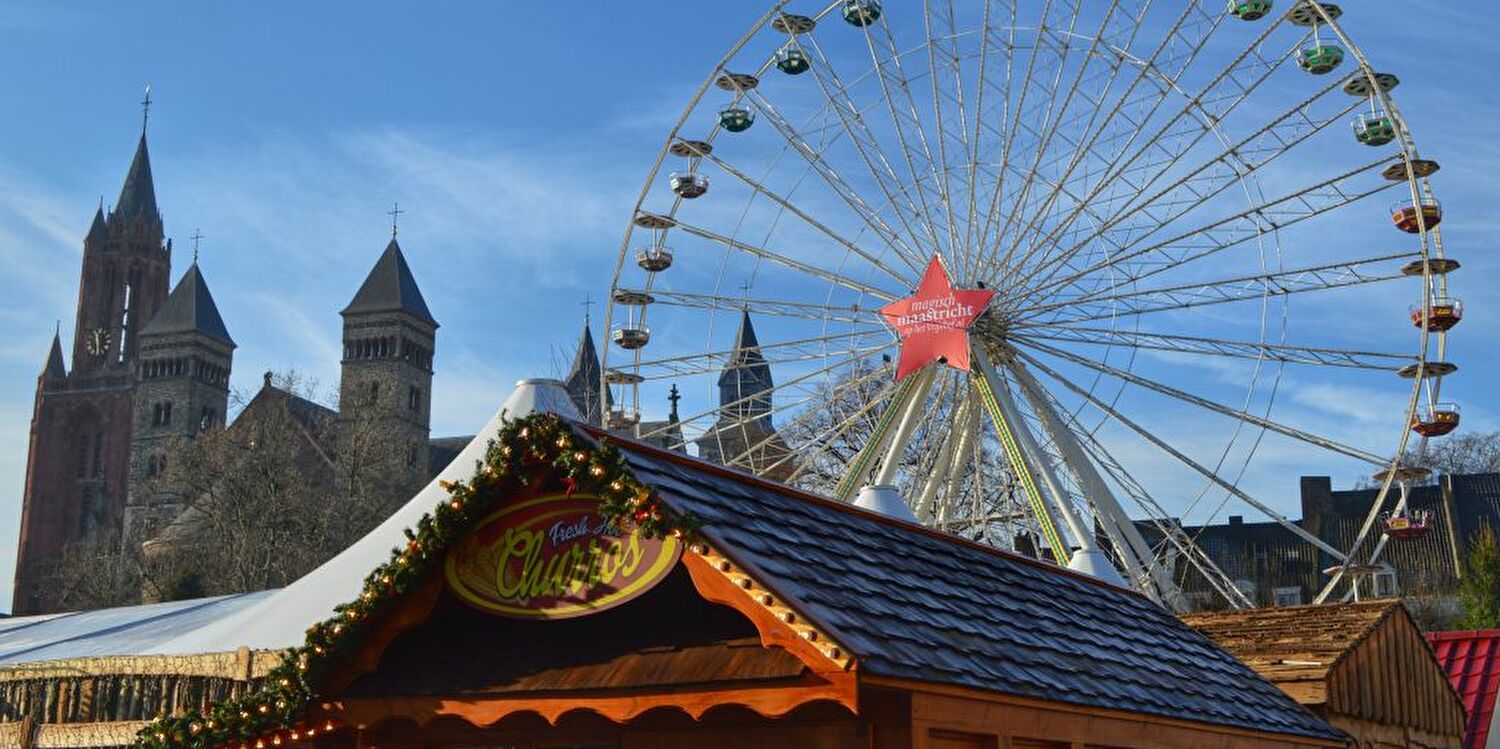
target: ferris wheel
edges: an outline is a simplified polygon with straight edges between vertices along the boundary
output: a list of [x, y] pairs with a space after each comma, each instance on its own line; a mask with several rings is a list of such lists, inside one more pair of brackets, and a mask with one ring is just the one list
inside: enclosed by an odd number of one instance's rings
[[[801, 1], [775, 3], [708, 72], [664, 142], [630, 217], [613, 277], [601, 387], [608, 401], [607, 426], [849, 501], [864, 485], [895, 487], [918, 521], [977, 540], [1071, 565], [1103, 557], [1127, 583], [1169, 606], [1187, 607], [1189, 587], [1242, 607], [1253, 601], [1201, 545], [1203, 528], [1244, 512], [1274, 524], [1327, 565], [1315, 601], [1348, 596], [1388, 545], [1424, 532], [1428, 518], [1406, 510], [1407, 485], [1422, 478], [1425, 443], [1457, 427], [1459, 408], [1440, 399], [1448, 332], [1463, 314], [1447, 283], [1458, 262], [1444, 257], [1431, 175], [1391, 94], [1400, 78], [1371, 64], [1341, 26], [1342, 9], [1334, 3], [1206, 0], [1177, 4], [1141, 0]], [[1330, 542], [1289, 519], [1285, 494], [1305, 468], [1373, 475], [1380, 489], [1354, 537]], [[673, 419], [642, 422], [641, 412], [673, 386]], [[677, 386], [691, 407], [677, 417]]]

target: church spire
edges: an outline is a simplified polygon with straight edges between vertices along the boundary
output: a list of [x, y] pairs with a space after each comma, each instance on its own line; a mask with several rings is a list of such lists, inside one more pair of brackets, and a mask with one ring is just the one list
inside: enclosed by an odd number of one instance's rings
[[747, 310], [744, 310], [731, 359], [722, 372], [719, 378], [721, 408], [726, 416], [755, 417], [768, 413], [771, 408], [771, 391], [774, 386], [769, 367], [760, 350], [757, 336]]
[[48, 382], [59, 382], [66, 379], [66, 367], [60, 340], [60, 326], [55, 331], [49, 354], [42, 373], [42, 378]]
[[363, 313], [386, 312], [404, 312], [435, 328], [439, 326], [430, 311], [394, 235], [350, 303], [341, 313], [346, 317]]
[[[599, 406], [599, 396], [601, 365], [597, 347], [593, 337], [589, 320], [586, 314], [581, 340], [570, 370], [565, 380], [566, 389], [577, 408], [589, 423], [598, 425], [603, 423], [603, 415]], [[612, 406], [612, 398], [606, 393], [606, 403]]]
[[107, 232], [106, 221], [101, 197], [100, 205], [97, 210], [86, 238], [87, 242], [103, 242], [107, 237]]
[[132, 219], [138, 216], [143, 217], [150, 223], [160, 222], [145, 132], [143, 131], [138, 142], [137, 148], [112, 215]]
[[179, 333], [197, 333], [216, 340], [232, 348], [236, 346], [230, 336], [198, 265], [195, 261], [188, 269], [157, 312], [141, 332], [143, 336], [161, 335]]

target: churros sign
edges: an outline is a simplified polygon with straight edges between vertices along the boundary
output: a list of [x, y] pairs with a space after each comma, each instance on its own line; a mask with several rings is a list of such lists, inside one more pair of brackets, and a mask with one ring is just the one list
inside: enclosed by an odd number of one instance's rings
[[621, 605], [650, 589], [670, 572], [681, 553], [681, 541], [675, 537], [649, 538], [638, 528], [622, 529], [599, 513], [598, 498], [586, 495], [549, 495], [520, 502], [488, 516], [446, 556], [446, 575], [451, 588], [467, 603], [505, 617], [529, 619], [560, 619], [586, 615]]

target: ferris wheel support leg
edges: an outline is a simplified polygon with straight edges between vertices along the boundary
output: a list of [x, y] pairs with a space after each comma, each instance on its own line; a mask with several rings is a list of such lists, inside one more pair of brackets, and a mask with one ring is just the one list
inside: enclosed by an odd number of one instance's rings
[[929, 365], [916, 374], [918, 381], [912, 390], [904, 407], [899, 425], [890, 443], [874, 481], [876, 485], [890, 484], [894, 479], [903, 459], [907, 446], [923, 416], [922, 412], [926, 402], [927, 395], [936, 377], [937, 365]]
[[[1006, 382], [1000, 377], [981, 348], [975, 347], [973, 353], [974, 365], [980, 373], [977, 383], [1016, 475], [1028, 495], [1042, 532], [1051, 547], [1058, 563], [1065, 565], [1071, 560], [1071, 548], [1060, 532], [1053, 518], [1060, 515], [1081, 549], [1092, 549], [1094, 545], [1090, 536], [1084, 532], [1078, 519], [1069, 506], [1060, 489], [1060, 485], [1019, 414]], [[1050, 503], [1038, 486], [1032, 469], [1033, 465], [1044, 481], [1054, 501]]]
[[851, 501], [855, 492], [864, 480], [877, 455], [881, 455], [898, 414], [904, 413], [906, 405], [910, 400], [912, 392], [919, 378], [909, 377], [900, 383], [887, 409], [881, 416], [867, 442], [847, 469], [834, 493], [835, 498], [843, 502]]
[[1040, 418], [1044, 429], [1062, 454], [1063, 461], [1099, 517], [1101, 526], [1133, 580], [1143, 582], [1149, 577], [1153, 598], [1174, 609], [1180, 609], [1183, 603], [1181, 592], [1172, 581], [1170, 572], [1159, 563], [1133, 522], [1124, 511], [1114, 494], [1045, 395], [1039, 382], [1020, 362], [1013, 359], [1005, 364], [1019, 384], [1022, 392]]
[[940, 486], [946, 485], [953, 471], [954, 455], [960, 450], [967, 424], [971, 401], [971, 397], [963, 397], [954, 412], [952, 428], [945, 437], [934, 462], [932, 470], [914, 503], [914, 512], [919, 519], [927, 522], [932, 514], [934, 501]]
[[[979, 412], [981, 407], [977, 401], [978, 395], [971, 393], [965, 419], [960, 425], [959, 442], [952, 456], [942, 502], [937, 511], [937, 521], [942, 524], [949, 520], [960, 496], [960, 488], [964, 476], [963, 465], [972, 458], [975, 466], [976, 484], [981, 464], [976, 449], [982, 442], [978, 439], [979, 429]], [[983, 497], [976, 485], [976, 497]]]

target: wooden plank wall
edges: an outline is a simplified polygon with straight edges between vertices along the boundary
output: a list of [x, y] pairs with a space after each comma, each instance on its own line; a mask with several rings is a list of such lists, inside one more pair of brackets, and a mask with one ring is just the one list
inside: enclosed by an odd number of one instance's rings
[[1148, 749], [1256, 749], [1298, 746], [1342, 746], [1341, 742], [1288, 737], [1157, 718], [1050, 703], [1027, 704], [981, 699], [954, 694], [916, 693], [912, 695], [911, 719], [912, 749]]
[[1459, 747], [1463, 729], [1463, 709], [1446, 676], [1411, 618], [1398, 610], [1342, 658], [1329, 676], [1327, 710], [1330, 716], [1342, 715], [1387, 726], [1397, 726], [1436, 736], [1451, 736], [1453, 747]]

